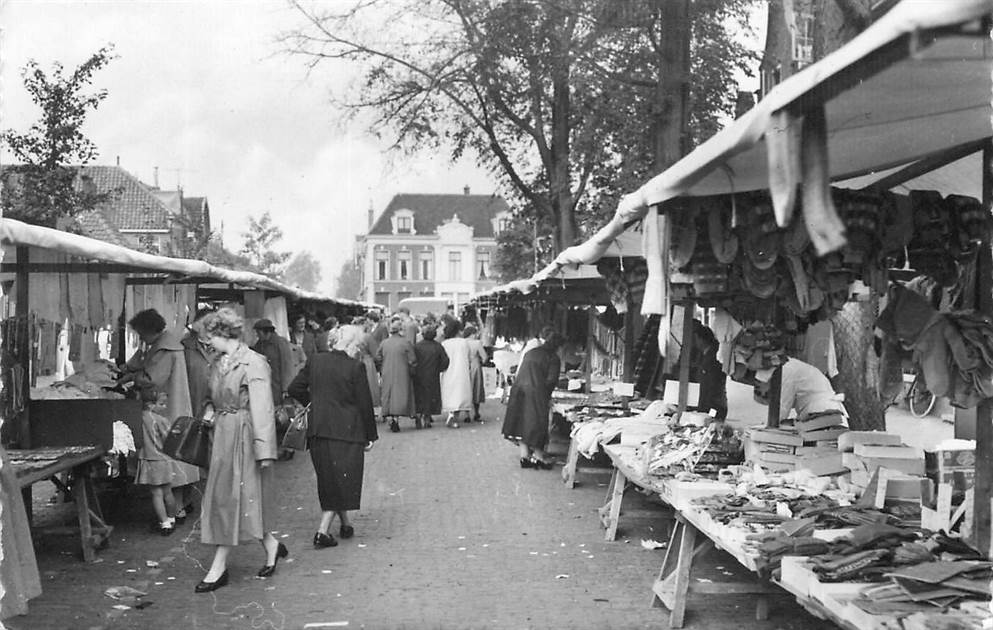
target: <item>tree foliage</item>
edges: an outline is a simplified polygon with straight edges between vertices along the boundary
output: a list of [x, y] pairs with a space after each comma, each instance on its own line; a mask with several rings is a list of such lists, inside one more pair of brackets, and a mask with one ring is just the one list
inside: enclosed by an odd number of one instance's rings
[[321, 265], [310, 251], [301, 251], [292, 258], [283, 272], [284, 281], [288, 284], [309, 291], [316, 291], [322, 280], [322, 274]]
[[243, 233], [243, 245], [240, 253], [260, 272], [277, 279], [282, 279], [283, 273], [283, 266], [291, 255], [289, 252], [279, 252], [275, 248], [283, 238], [282, 230], [272, 221], [271, 214], [267, 211], [259, 217], [249, 217], [249, 229]]
[[59, 218], [74, 216], [110, 198], [115, 191], [97, 192], [83, 182], [77, 182], [77, 166], [85, 165], [97, 157], [97, 149], [94, 143], [83, 135], [82, 126], [88, 114], [97, 108], [107, 95], [106, 89], [90, 91], [93, 75], [115, 58], [112, 44], [100, 49], [73, 71], [68, 73], [58, 61], [46, 72], [36, 60], [30, 60], [22, 70], [23, 83], [32, 100], [41, 110], [41, 117], [25, 133], [8, 129], [0, 133], [0, 139], [20, 163], [4, 171], [3, 216], [54, 227]]
[[[556, 252], [582, 238], [619, 199], [651, 174], [652, 140], [649, 133], [656, 110], [661, 60], [661, 4], [653, 0], [462, 0], [357, 0], [344, 8], [294, 1], [306, 24], [283, 38], [289, 52], [304, 56], [312, 69], [336, 61], [361, 65], [362, 79], [336, 100], [352, 113], [371, 112], [371, 131], [391, 138], [400, 150], [451, 149], [453, 159], [471, 149], [504, 181], [518, 213], [552, 229]], [[690, 104], [688, 147], [716, 129], [719, 120], [734, 110], [733, 72], [747, 69], [751, 56], [730, 32], [736, 21], [743, 28], [750, 0], [697, 0], [691, 3], [690, 23], [679, 27], [692, 29]]]
[[344, 262], [336, 278], [335, 285], [335, 293], [337, 297], [341, 297], [347, 299], [358, 299], [362, 291], [361, 272], [358, 265], [351, 259]]

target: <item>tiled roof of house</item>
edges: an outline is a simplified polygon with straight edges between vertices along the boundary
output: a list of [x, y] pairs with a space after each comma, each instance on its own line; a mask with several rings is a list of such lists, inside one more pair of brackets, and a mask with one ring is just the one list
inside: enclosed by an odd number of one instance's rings
[[494, 195], [450, 194], [398, 194], [391, 200], [386, 209], [375, 222], [369, 231], [369, 235], [392, 234], [391, 218], [397, 210], [404, 209], [411, 210], [414, 214], [414, 228], [418, 235], [431, 235], [442, 224], [457, 214], [460, 221], [474, 229], [473, 236], [479, 238], [494, 238], [494, 231], [491, 221], [498, 213], [511, 211], [508, 204], [501, 196]]
[[112, 199], [99, 205], [106, 219], [119, 230], [155, 230], [170, 229], [169, 212], [165, 205], [154, 195], [151, 189], [121, 167], [115, 166], [86, 166], [81, 168], [80, 178], [90, 177], [98, 192], [116, 191]]
[[202, 227], [206, 230], [209, 230], [209, 212], [207, 204], [207, 199], [204, 197], [183, 197], [182, 204], [184, 214], [192, 221], [194, 225]]
[[129, 246], [113, 226], [108, 221], [100, 210], [94, 210], [81, 213], [75, 217], [83, 235], [109, 243], [125, 247]]

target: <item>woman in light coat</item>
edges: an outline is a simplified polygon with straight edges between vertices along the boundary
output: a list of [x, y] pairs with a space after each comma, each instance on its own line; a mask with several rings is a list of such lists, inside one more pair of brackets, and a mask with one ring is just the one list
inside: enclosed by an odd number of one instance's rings
[[272, 535], [272, 465], [277, 456], [276, 433], [269, 367], [265, 358], [249, 349], [241, 340], [243, 321], [233, 310], [224, 308], [206, 317], [204, 327], [211, 344], [219, 354], [211, 373], [210, 399], [204, 419], [213, 426], [211, 459], [202, 508], [202, 543], [217, 546], [212, 564], [206, 576], [195, 588], [195, 592], [209, 592], [228, 584], [227, 559], [232, 547], [253, 539], [262, 543], [266, 556], [266, 565], [256, 574], [263, 579], [274, 574], [278, 559], [288, 556], [287, 548]]
[[460, 423], [468, 419], [473, 409], [473, 400], [470, 375], [472, 350], [467, 339], [460, 336], [461, 325], [456, 319], [448, 319], [445, 323], [445, 338], [442, 345], [449, 359], [449, 366], [442, 374], [441, 382], [442, 394], [442, 411], [448, 414], [445, 425], [457, 429]]

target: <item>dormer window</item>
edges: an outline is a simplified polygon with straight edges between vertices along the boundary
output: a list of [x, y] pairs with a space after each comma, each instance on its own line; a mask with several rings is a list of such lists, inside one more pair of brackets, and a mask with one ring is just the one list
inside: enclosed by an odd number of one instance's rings
[[394, 234], [399, 234], [412, 235], [417, 233], [414, 227], [414, 215], [412, 211], [407, 209], [401, 209], [396, 211], [391, 219]]
[[492, 223], [494, 235], [497, 236], [511, 229], [513, 216], [508, 212], [501, 212], [492, 219]]

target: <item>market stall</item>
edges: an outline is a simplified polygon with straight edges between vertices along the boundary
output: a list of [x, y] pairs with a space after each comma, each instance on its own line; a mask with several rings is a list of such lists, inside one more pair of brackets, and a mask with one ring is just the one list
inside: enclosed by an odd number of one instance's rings
[[[989, 394], [993, 381], [985, 337], [993, 310], [993, 278], [989, 226], [993, 187], [991, 134], [990, 9], [988, 2], [964, 0], [939, 4], [904, 0], [846, 46], [774, 88], [765, 99], [722, 132], [623, 200], [613, 220], [586, 243], [564, 251], [539, 276], [545, 279], [566, 265], [595, 262], [615, 238], [640, 222], [649, 274], [642, 312], [658, 318], [658, 344], [664, 355], [681, 357], [679, 402], [685, 404], [688, 304], [718, 307], [739, 326], [714, 330], [719, 341], [727, 341], [723, 363], [730, 375], [751, 381], [770, 406], [769, 425], [749, 439], [748, 459], [761, 466], [728, 466], [721, 472], [736, 490], [688, 504], [666, 487], [670, 480], [693, 482], [697, 472], [654, 475], [651, 461], [670, 463], [685, 453], [707, 454], [699, 437], [682, 435], [681, 419], [636, 448], [642, 468], [625, 463], [618, 447], [607, 445], [617, 470], [603, 515], [606, 528], [615, 528], [626, 481], [669, 495], [678, 521], [654, 594], [672, 611], [671, 626], [682, 626], [697, 537], [709, 539], [748, 567], [797, 595], [812, 611], [845, 627], [924, 627], [938, 623], [977, 624], [988, 609], [993, 432]], [[948, 357], [925, 368], [959, 407], [977, 409], [975, 448], [936, 448], [928, 456], [882, 433], [845, 445], [843, 421], [831, 413], [778, 427], [781, 364], [804, 350], [795, 333], [841, 308], [854, 295], [884, 295], [892, 306], [906, 300], [905, 287], [894, 289], [888, 269], [904, 266], [957, 291], [944, 305], [919, 311], [924, 319], [916, 332], [936, 325], [945, 338], [927, 348], [903, 327], [908, 309], [894, 308], [878, 322], [891, 337], [917, 347], [919, 355]], [[963, 190], [928, 186], [926, 174], [971, 163], [980, 167], [968, 177], [982, 185]], [[962, 490], [962, 501], [950, 511], [949, 493]], [[967, 198], [969, 190], [982, 190], [982, 199]], [[781, 572], [767, 571], [770, 558]]]
[[[104, 537], [111, 529], [103, 522], [90, 477], [123, 479], [122, 457], [141, 446], [141, 403], [112, 390], [116, 383], [110, 365], [133, 354], [139, 342], [124, 326], [129, 316], [147, 308], [157, 309], [172, 330], [183, 335], [203, 303], [197, 287], [220, 283], [227, 296], [250, 294], [282, 309], [281, 321], [286, 322], [287, 300], [322, 304], [348, 312], [365, 312], [364, 304], [296, 290], [262, 275], [218, 268], [201, 261], [155, 256], [65, 232], [0, 218], [0, 243], [3, 247], [0, 269], [2, 326], [0, 333], [2, 390], [3, 443], [18, 447], [11, 451], [29, 507], [32, 483], [51, 479], [61, 491], [77, 500], [86, 558], [92, 557], [90, 515]], [[90, 459], [79, 461], [77, 450], [83, 448]]]

